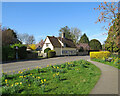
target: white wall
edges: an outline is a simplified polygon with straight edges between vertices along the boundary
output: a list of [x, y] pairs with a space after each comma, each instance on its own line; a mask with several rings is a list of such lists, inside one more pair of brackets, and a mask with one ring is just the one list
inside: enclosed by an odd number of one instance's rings
[[[45, 42], [42, 48], [42, 52], [40, 53], [44, 53], [44, 50], [47, 48], [51, 48], [49, 49], [54, 50], [54, 48], [50, 41], [48, 37], [47, 37]], [[48, 47], [46, 47], [46, 43], [49, 43]]]
[[[67, 53], [62, 53], [62, 55], [76, 55], [77, 54], [76, 49], [77, 48], [62, 48], [62, 51], [67, 51]], [[56, 48], [54, 49], [56, 52], [57, 57], [58, 56], [61, 55], [61, 48]], [[76, 51], [73, 53], [69, 52], [71, 51]]]

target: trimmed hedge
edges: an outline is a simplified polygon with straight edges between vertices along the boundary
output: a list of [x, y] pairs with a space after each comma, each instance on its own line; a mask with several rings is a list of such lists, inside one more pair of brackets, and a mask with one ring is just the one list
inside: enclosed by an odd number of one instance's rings
[[90, 56], [91, 60], [93, 58], [101, 58], [99, 59], [106, 58], [107, 58], [112, 54], [108, 51], [100, 51], [98, 52], [90, 52]]
[[55, 57], [56, 53], [54, 50], [49, 50], [48, 53], [48, 58]]
[[[7, 61], [16, 60], [16, 52], [18, 52], [18, 57], [19, 59], [23, 59], [27, 58], [27, 53], [26, 49], [27, 47], [25, 45], [21, 44], [14, 44], [12, 45], [6, 46], [2, 46], [2, 61]], [[17, 45], [18, 49], [16, 51], [16, 47]]]
[[49, 50], [52, 50], [50, 48], [46, 48], [44, 51], [44, 53], [48, 53]]

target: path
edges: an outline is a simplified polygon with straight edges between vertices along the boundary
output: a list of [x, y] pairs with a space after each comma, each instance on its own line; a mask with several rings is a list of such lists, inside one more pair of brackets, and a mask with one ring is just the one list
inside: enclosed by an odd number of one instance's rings
[[99, 67], [102, 73], [100, 79], [99, 80], [93, 89], [90, 94], [118, 94], [118, 69], [111, 66], [96, 62], [89, 60], [88, 61], [92, 63], [98, 67]]

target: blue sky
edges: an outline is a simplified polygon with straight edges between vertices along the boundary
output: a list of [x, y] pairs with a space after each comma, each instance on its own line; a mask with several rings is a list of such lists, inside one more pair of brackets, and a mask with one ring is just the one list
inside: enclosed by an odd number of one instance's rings
[[75, 27], [79, 28], [82, 32], [83, 33], [81, 34], [86, 33], [90, 40], [93, 39], [99, 39], [102, 44], [105, 40], [107, 36], [102, 34], [108, 31], [105, 30], [101, 28], [105, 25], [107, 24], [99, 23], [95, 24], [95, 20], [96, 22], [98, 15], [99, 17], [99, 11], [94, 10], [93, 8], [97, 8], [100, 3], [100, 2], [60, 2], [15, 2], [3, 2], [2, 7], [2, 24], [4, 27], [8, 27], [12, 29], [16, 30], [17, 33], [27, 33], [34, 36], [36, 40], [37, 43], [38, 41], [39, 43], [40, 39], [45, 39], [47, 35], [52, 36], [58, 36], [60, 28], [65, 27], [63, 26], [68, 26], [69, 28], [74, 27]]

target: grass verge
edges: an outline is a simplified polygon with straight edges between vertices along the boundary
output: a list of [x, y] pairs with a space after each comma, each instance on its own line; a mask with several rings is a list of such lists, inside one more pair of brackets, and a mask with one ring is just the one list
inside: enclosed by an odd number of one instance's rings
[[59, 65], [53, 65], [55, 66], [49, 65], [45, 68], [43, 68], [37, 67], [36, 69], [25, 71], [19, 71], [19, 73], [18, 74], [10, 75], [3, 73], [2, 80], [2, 93], [5, 94], [26, 94], [89, 94], [92, 89], [93, 89], [99, 78], [101, 74], [101, 73], [100, 69], [96, 67], [96, 66], [89, 62], [84, 60], [78, 60], [80, 61], [67, 62], [63, 64]]

